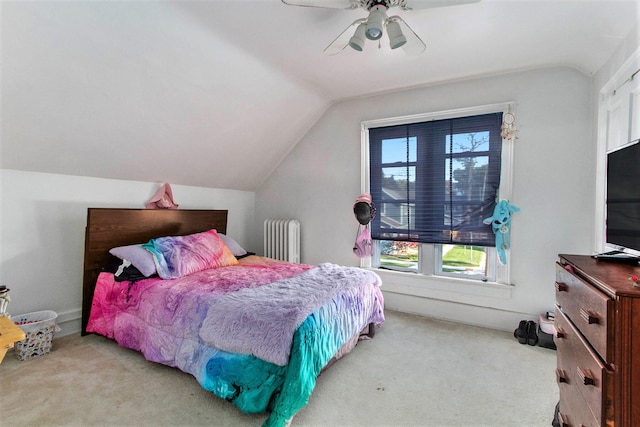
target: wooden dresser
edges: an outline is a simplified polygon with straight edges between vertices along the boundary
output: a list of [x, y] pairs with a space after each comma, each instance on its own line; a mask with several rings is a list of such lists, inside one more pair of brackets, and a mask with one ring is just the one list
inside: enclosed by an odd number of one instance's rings
[[628, 427], [640, 425], [640, 287], [635, 287], [629, 279], [632, 275], [640, 276], [640, 266], [596, 260], [589, 256], [575, 255], [560, 255], [556, 270], [556, 325], [557, 365], [556, 376], [560, 391], [560, 403], [559, 420], [561, 426], [591, 426]]

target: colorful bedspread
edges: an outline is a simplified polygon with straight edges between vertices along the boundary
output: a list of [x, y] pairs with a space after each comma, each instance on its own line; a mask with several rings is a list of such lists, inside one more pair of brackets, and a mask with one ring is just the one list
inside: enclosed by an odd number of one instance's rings
[[[272, 412], [265, 425], [285, 425], [298, 410], [305, 406], [314, 387], [317, 375], [342, 346], [351, 341], [369, 323], [381, 324], [384, 320], [383, 300], [379, 287], [379, 278], [372, 272], [369, 280], [331, 294], [330, 299], [313, 310], [294, 331], [288, 364], [282, 366], [259, 358], [252, 354], [242, 354], [214, 347], [204, 341], [200, 335], [206, 335], [205, 320], [216, 303], [227, 300], [237, 292], [273, 286], [274, 282], [289, 282], [291, 277], [309, 275], [317, 267], [301, 264], [295, 264], [253, 256], [240, 260], [240, 264], [207, 270], [172, 280], [148, 279], [136, 282], [114, 282], [112, 274], [102, 273], [98, 278], [91, 313], [87, 330], [115, 339], [119, 344], [142, 352], [146, 359], [175, 367], [193, 375], [205, 389], [233, 403], [246, 413]], [[349, 274], [349, 269], [345, 267], [344, 274]]]

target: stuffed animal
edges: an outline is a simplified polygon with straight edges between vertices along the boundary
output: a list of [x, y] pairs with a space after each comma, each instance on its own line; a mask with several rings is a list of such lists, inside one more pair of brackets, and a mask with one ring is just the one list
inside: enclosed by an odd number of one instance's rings
[[512, 205], [506, 200], [501, 200], [496, 205], [494, 209], [493, 216], [483, 220], [483, 223], [492, 225], [492, 229], [495, 235], [496, 241], [496, 249], [500, 263], [505, 266], [507, 262], [506, 250], [510, 248], [510, 236], [511, 220], [512, 214], [521, 211], [518, 207]]

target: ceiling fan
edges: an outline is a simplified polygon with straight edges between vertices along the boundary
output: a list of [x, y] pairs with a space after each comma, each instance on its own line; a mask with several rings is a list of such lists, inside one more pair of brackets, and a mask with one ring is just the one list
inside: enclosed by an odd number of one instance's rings
[[365, 39], [376, 41], [381, 38], [385, 29], [388, 37], [391, 50], [400, 47], [409, 55], [418, 55], [426, 49], [426, 45], [401, 17], [396, 15], [387, 17], [387, 9], [397, 7], [404, 11], [475, 3], [482, 0], [281, 0], [284, 4], [298, 6], [326, 8], [351, 9], [363, 8], [369, 12], [368, 17], [357, 19], [348, 27], [330, 44], [324, 50], [325, 54], [334, 55], [340, 52], [348, 45], [359, 52], [364, 49]]

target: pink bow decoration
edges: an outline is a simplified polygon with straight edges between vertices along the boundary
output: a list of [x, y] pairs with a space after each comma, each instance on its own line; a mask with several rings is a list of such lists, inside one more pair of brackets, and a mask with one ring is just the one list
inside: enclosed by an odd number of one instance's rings
[[149, 201], [146, 205], [146, 208], [151, 209], [177, 209], [179, 205], [175, 203], [173, 199], [172, 190], [169, 184], [165, 183], [156, 193]]

